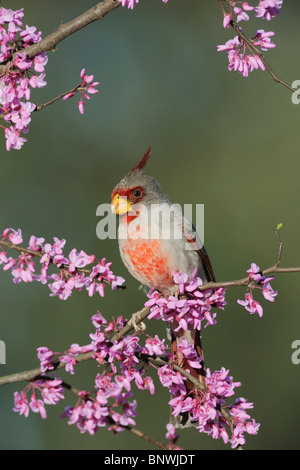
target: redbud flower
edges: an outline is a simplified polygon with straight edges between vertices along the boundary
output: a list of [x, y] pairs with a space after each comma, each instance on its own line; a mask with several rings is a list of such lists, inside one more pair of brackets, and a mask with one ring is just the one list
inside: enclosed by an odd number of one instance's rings
[[129, 9], [133, 9], [136, 5], [138, 2], [139, 4], [139, 0], [117, 0], [121, 3], [122, 7], [127, 6], [128, 6]]
[[168, 322], [177, 321], [178, 327], [173, 331], [187, 330], [189, 324], [196, 329], [201, 330], [202, 322], [206, 321], [206, 326], [216, 324], [216, 314], [211, 312], [212, 306], [223, 309], [226, 304], [225, 299], [225, 295], [226, 289], [209, 290], [201, 291], [197, 288], [203, 284], [201, 279], [196, 277], [189, 282], [187, 274], [179, 275], [178, 273], [174, 275], [174, 282], [178, 287], [180, 293], [184, 294], [184, 298], [179, 299], [175, 296], [163, 297], [156, 291], [150, 290], [148, 294], [149, 299], [144, 305], [150, 307], [149, 319], [154, 318], [161, 319]]
[[283, 2], [283, 0], [260, 0], [259, 5], [256, 7], [254, 9], [256, 13], [256, 17], [265, 19], [269, 21], [277, 15], [280, 14], [280, 10], [282, 6]]
[[249, 277], [249, 285], [247, 290], [245, 294], [245, 300], [236, 300], [240, 305], [244, 306], [247, 311], [252, 314], [257, 313], [261, 318], [263, 314], [263, 309], [259, 302], [254, 300], [253, 295], [253, 289], [261, 289], [263, 295], [265, 299], [271, 302], [274, 302], [277, 295], [277, 292], [271, 287], [270, 283], [274, 278], [273, 276], [265, 277], [262, 273], [259, 267], [254, 263], [252, 263], [250, 268], [247, 272]]
[[[223, 45], [216, 46], [218, 51], [227, 51], [229, 64], [228, 71], [237, 71], [246, 77], [254, 70], [260, 69], [264, 71], [266, 67], [260, 57], [239, 35], [233, 39], [228, 41]], [[233, 19], [237, 22], [250, 20], [247, 12], [253, 11], [256, 17], [270, 20], [280, 13], [280, 9], [284, 0], [260, 0], [258, 6], [254, 7], [248, 4], [248, 2], [230, 1], [230, 12], [225, 15], [223, 19], [223, 24], [224, 28], [228, 28]], [[269, 38], [274, 35], [274, 31], [266, 32], [263, 30], [258, 30], [254, 38], [250, 40], [255, 48], [259, 47], [262, 51], [266, 51], [277, 46]]]
[[66, 93], [63, 98], [63, 100], [66, 100], [74, 96], [76, 92], [68, 92], [70, 93]]
[[170, 423], [169, 422], [166, 426], [167, 429], [166, 438], [171, 441], [176, 442], [179, 436], [176, 433], [176, 431], [174, 425]]
[[[112, 290], [122, 286], [125, 281], [123, 277], [115, 275], [110, 269], [111, 263], [107, 262], [104, 258], [100, 261], [93, 255], [89, 255], [82, 250], [79, 252], [75, 249], [71, 250], [67, 258], [63, 252], [66, 240], [54, 237], [54, 243], [44, 243], [45, 239], [31, 236], [29, 244], [30, 253], [26, 253], [26, 247], [23, 254], [19, 255], [15, 260], [13, 257], [7, 257], [5, 252], [0, 251], [0, 263], [5, 271], [11, 270], [15, 283], [37, 281], [48, 285], [51, 291], [51, 296], [57, 296], [64, 301], [71, 296], [74, 290], [80, 291], [86, 289], [90, 297], [96, 293], [104, 298], [105, 288], [105, 283], [110, 284]], [[22, 231], [8, 228], [3, 231], [2, 238], [4, 240], [8, 239], [12, 244], [19, 245], [23, 242]], [[59, 273], [48, 274], [49, 266], [52, 265], [59, 269]], [[42, 256], [38, 257], [38, 264], [32, 251], [42, 252]], [[80, 271], [90, 265], [90, 269], [86, 269], [87, 272]], [[40, 270], [37, 269], [40, 264]]]
[[73, 97], [78, 91], [80, 95], [80, 99], [78, 103], [79, 112], [83, 115], [84, 113], [84, 107], [85, 103], [82, 98], [90, 100], [90, 98], [89, 94], [94, 94], [100, 92], [96, 88], [97, 85], [99, 85], [99, 82], [93, 82], [94, 76], [92, 75], [87, 75], [85, 71], [85, 68], [83, 68], [80, 73], [81, 81], [80, 86], [76, 87], [75, 91], [72, 91], [64, 95], [63, 100], [66, 100], [72, 97]]
[[232, 20], [233, 19], [231, 14], [228, 14], [224, 17], [223, 22], [223, 27], [225, 28], [229, 28], [230, 24], [230, 23]]
[[[47, 59], [46, 53], [41, 53], [30, 59], [27, 56], [26, 52], [17, 52], [41, 40], [41, 32], [37, 32], [34, 26], [30, 27], [26, 25], [24, 30], [22, 26], [23, 9], [16, 11], [10, 10], [0, 7], [0, 23], [1, 27], [0, 42], [1, 49], [0, 58], [0, 63], [10, 64], [6, 72], [0, 78], [0, 113], [4, 116], [4, 120], [11, 125], [8, 127], [1, 126], [4, 130], [6, 141], [6, 147], [7, 151], [14, 149], [20, 149], [26, 140], [21, 134], [28, 132], [28, 126], [31, 120], [31, 113], [35, 110], [36, 106], [30, 102], [31, 87], [36, 88], [40, 88], [46, 85], [44, 72]], [[10, 63], [15, 53], [15, 58], [14, 63]], [[22, 99], [26, 99], [25, 103]]]
[[[128, 9], [133, 9], [139, 2], [139, 0], [117, 0], [121, 3], [122, 7], [128, 6]], [[167, 0], [161, 0], [164, 2], [162, 3], [166, 3], [169, 1]]]
[[84, 101], [80, 100], [78, 103], [79, 110], [82, 115], [84, 114]]
[[15, 392], [14, 395], [14, 401], [15, 407], [14, 405], [13, 411], [19, 412], [20, 415], [24, 414], [25, 417], [28, 417], [29, 413], [29, 406], [26, 393], [22, 392]]
[[44, 404], [42, 400], [36, 398], [34, 394], [33, 394], [29, 405], [31, 410], [36, 413], [40, 413], [41, 417], [44, 419], [48, 418], [47, 417], [46, 410], [44, 406]]

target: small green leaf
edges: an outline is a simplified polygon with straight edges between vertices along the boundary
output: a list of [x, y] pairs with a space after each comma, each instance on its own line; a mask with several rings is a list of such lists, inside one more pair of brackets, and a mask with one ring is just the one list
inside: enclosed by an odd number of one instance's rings
[[281, 229], [283, 225], [283, 223], [281, 223], [277, 225], [277, 230], [276, 228], [277, 231]]

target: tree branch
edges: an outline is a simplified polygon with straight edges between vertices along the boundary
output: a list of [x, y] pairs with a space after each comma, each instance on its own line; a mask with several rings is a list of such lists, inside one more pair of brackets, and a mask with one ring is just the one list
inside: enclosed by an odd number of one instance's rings
[[[3, 246], [17, 251], [21, 253], [22, 254], [28, 254], [42, 258], [43, 257], [45, 253], [43, 250], [37, 251], [33, 250], [17, 245], [16, 245], [9, 241], [1, 240], [0, 241], [0, 246]], [[50, 258], [50, 262], [60, 270], [68, 270], [69, 265], [67, 264], [63, 264], [60, 266], [58, 268], [52, 258], [51, 256]], [[82, 268], [76, 268], [76, 272], [88, 274], [88, 275], [91, 274], [91, 270]], [[122, 290], [126, 289], [126, 286], [122, 285], [118, 286], [117, 287], [117, 288]], [[110, 283], [105, 279], [102, 281], [110, 285]], [[42, 107], [52, 103], [50, 101], [49, 103], [45, 103]], [[59, 98], [58, 96], [54, 101]]]
[[[1, 377], [0, 378], [0, 386], [8, 384], [26, 381], [30, 381], [37, 380], [42, 373], [41, 367], [29, 370], [13, 374]], [[125, 326], [111, 338], [111, 342], [118, 341], [121, 339], [134, 328], [134, 325], [136, 325], [143, 321], [146, 318], [150, 312], [150, 307], [144, 307], [143, 309], [133, 314], [131, 318]], [[81, 354], [76, 357], [76, 362], [81, 363], [92, 359], [95, 353], [94, 351], [82, 354]], [[66, 363], [60, 361], [56, 361], [53, 365], [55, 370], [61, 369], [65, 367]]]
[[[284, 273], [289, 273], [300, 272], [300, 267], [282, 267], [284, 268], [279, 267], [281, 260], [283, 246], [283, 242], [281, 241], [279, 233], [279, 229], [276, 229], [275, 233], [278, 244], [278, 249], [277, 258], [275, 264], [268, 268], [262, 271], [262, 275], [267, 276], [271, 274]], [[245, 277], [238, 280], [231, 281], [217, 282], [210, 282], [203, 285], [199, 287], [199, 290], [215, 289], [223, 287], [243, 286], [247, 286], [249, 283], [249, 277]]]
[[[120, 340], [140, 323], [150, 314], [150, 307], [146, 307], [133, 314], [128, 322], [119, 332], [115, 333], [111, 339], [111, 343]], [[0, 386], [13, 383], [25, 381], [33, 381], [42, 377], [40, 368], [34, 369], [2, 377], [0, 377]], [[264, 276], [275, 273], [300, 272], [300, 267], [282, 268], [279, 267], [281, 260], [283, 244], [280, 238], [279, 231], [280, 226], [276, 229], [275, 233], [278, 244], [278, 251], [275, 264], [261, 272]], [[220, 287], [237, 286], [247, 286], [249, 282], [249, 276], [239, 280], [222, 282], [211, 282], [199, 287], [200, 290], [215, 289]], [[184, 376], [198, 389], [203, 393], [207, 392], [206, 386], [184, 369], [178, 365], [172, 362], [172, 367]], [[149, 363], [156, 364], [161, 366], [170, 363], [166, 360], [159, 357], [153, 357], [143, 354], [143, 359]], [[92, 359], [96, 352], [92, 351], [87, 353], [76, 356], [76, 362], [79, 363]], [[220, 413], [227, 421], [230, 426], [234, 423], [229, 411], [226, 407], [220, 407]], [[22, 247], [12, 245], [12, 243], [0, 241], [0, 243], [22, 252]], [[53, 365], [55, 370], [63, 368], [66, 363], [57, 360]], [[130, 427], [127, 428], [135, 434], [145, 438], [143, 433]], [[146, 439], [162, 448], [169, 448], [147, 437]], [[35, 255], [34, 251], [28, 250], [29, 254], [31, 251]], [[72, 390], [72, 386], [68, 388]]]
[[[40, 53], [48, 51], [55, 51], [56, 46], [63, 40], [72, 34], [78, 31], [89, 24], [97, 20], [102, 19], [110, 12], [119, 7], [122, 4], [117, 0], [104, 0], [98, 3], [93, 7], [74, 19], [67, 23], [61, 23], [57, 30], [52, 33], [40, 41], [28, 47], [18, 51], [18, 54], [26, 53], [28, 58], [31, 58]], [[16, 52], [7, 64], [0, 66], [0, 76], [6, 73], [8, 69], [16, 58]]]

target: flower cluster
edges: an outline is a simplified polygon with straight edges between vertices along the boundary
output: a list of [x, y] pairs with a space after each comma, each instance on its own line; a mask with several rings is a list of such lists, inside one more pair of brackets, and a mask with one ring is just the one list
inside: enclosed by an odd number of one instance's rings
[[[128, 6], [127, 7], [132, 10], [139, 2], [139, 0], [117, 0], [121, 3], [122, 7]], [[161, 0], [165, 3], [166, 3], [169, 1], [167, 0]]]
[[80, 95], [80, 99], [78, 103], [79, 111], [82, 114], [84, 114], [84, 104], [83, 98], [90, 100], [89, 94], [94, 94], [100, 92], [95, 87], [100, 84], [98, 83], [100, 82], [93, 82], [94, 76], [92, 75], [88, 75], [85, 73], [85, 69], [83, 68], [80, 73], [81, 81], [80, 85], [76, 88], [76, 90], [65, 94], [62, 100], [66, 100], [72, 97], [79, 91]]
[[101, 427], [105, 426], [117, 433], [123, 430], [128, 425], [135, 426], [136, 400], [130, 401], [133, 395], [132, 390], [133, 383], [141, 390], [148, 390], [152, 394], [156, 393], [153, 380], [147, 372], [145, 357], [154, 357], [165, 354], [169, 348], [164, 344], [165, 340], [160, 340], [156, 335], [153, 339], [147, 335], [144, 346], [140, 344], [140, 339], [135, 334], [124, 337], [118, 341], [112, 339], [115, 332], [120, 331], [124, 325], [124, 319], [120, 317], [108, 323], [99, 311], [91, 320], [97, 331], [90, 335], [91, 341], [88, 345], [82, 346], [74, 343], [64, 354], [56, 353], [43, 346], [37, 349], [42, 372], [51, 371], [54, 367], [54, 362], [59, 361], [65, 364], [65, 370], [73, 375], [77, 355], [91, 352], [99, 366], [104, 366], [104, 372], [96, 374], [95, 383], [95, 391], [91, 392], [82, 391], [79, 395], [80, 399], [74, 407], [68, 405], [62, 417], [67, 417], [69, 425], [76, 424], [80, 431], [94, 434]]
[[177, 333], [181, 328], [184, 332], [190, 327], [197, 330], [201, 330], [202, 322], [206, 322], [205, 326], [216, 324], [216, 314], [211, 311], [212, 307], [216, 307], [223, 310], [226, 304], [225, 297], [226, 288], [221, 288], [216, 290], [208, 289], [200, 292], [199, 287], [203, 285], [202, 279], [196, 277], [190, 282], [186, 273], [181, 275], [177, 273], [174, 276], [174, 282], [178, 289], [178, 295], [172, 295], [168, 297], [162, 297], [159, 292], [152, 290], [147, 294], [149, 299], [144, 305], [150, 307], [150, 314], [148, 318], [155, 318], [171, 323], [175, 322], [179, 325], [173, 329]]
[[[223, 368], [219, 371], [212, 373], [207, 368], [205, 380], [205, 392], [201, 391], [195, 392], [187, 384], [187, 377], [172, 367], [172, 365], [166, 364], [158, 370], [159, 379], [163, 386], [168, 388], [172, 396], [169, 403], [172, 408], [172, 413], [174, 417], [187, 413], [191, 422], [195, 424], [199, 431], [210, 435], [214, 438], [222, 438], [225, 443], [230, 443], [233, 448], [245, 443], [244, 433], [256, 434], [259, 426], [244, 410], [254, 406], [242, 398], [237, 399], [233, 405], [226, 405], [227, 415], [222, 412], [226, 399], [235, 394], [234, 389], [242, 384], [238, 382], [233, 382], [232, 377], [228, 376], [229, 371]], [[176, 349], [173, 353], [173, 362], [180, 356], [180, 361], [187, 372], [198, 371], [201, 367], [201, 359], [198, 355], [193, 345], [188, 342], [184, 336], [185, 332], [190, 329], [201, 330], [202, 320], [206, 321], [205, 326], [216, 324], [215, 313], [211, 313], [212, 306], [224, 310], [225, 304], [225, 288], [198, 290], [203, 284], [200, 278], [196, 277], [189, 282], [187, 274], [180, 275], [178, 273], [174, 275], [174, 282], [177, 287], [177, 296], [162, 297], [157, 291], [150, 291], [148, 295], [149, 299], [144, 305], [151, 307], [148, 318], [156, 318], [170, 323], [176, 339]], [[261, 277], [257, 281], [262, 282], [263, 289], [271, 295], [269, 280]]]
[[185, 385], [186, 379], [183, 375], [173, 370], [171, 366], [165, 365], [159, 369], [158, 375], [162, 385], [168, 388], [172, 394], [172, 398], [169, 402], [174, 417], [188, 413], [190, 422], [202, 433], [202, 432], [211, 436], [215, 439], [222, 438], [225, 444], [230, 443], [233, 448], [246, 443], [244, 433], [253, 434], [257, 434], [260, 425], [244, 411], [253, 407], [253, 403], [248, 403], [244, 398], [237, 398], [233, 404], [226, 404], [226, 399], [235, 394], [234, 388], [241, 386], [241, 382], [233, 382], [233, 378], [228, 375], [229, 371], [224, 368], [211, 374], [210, 369], [206, 369], [206, 391], [191, 394], [187, 394]]
[[[216, 46], [218, 51], [227, 51], [229, 64], [227, 69], [237, 71], [245, 77], [254, 70], [259, 68], [265, 71], [265, 66], [260, 56], [257, 52], [259, 47], [261, 51], [266, 51], [277, 46], [269, 39], [275, 35], [273, 31], [266, 32], [262, 28], [256, 32], [254, 37], [248, 43], [242, 38], [238, 36], [231, 40], [227, 41], [225, 45]], [[280, 13], [283, 2], [283, 0], [260, 0], [257, 6], [251, 6], [248, 2], [234, 1], [230, 2], [230, 12], [224, 17], [223, 24], [225, 28], [229, 27], [232, 20], [236, 20], [236, 23], [249, 20], [249, 12], [254, 12], [255, 16], [269, 21]]]
[[[24, 28], [21, 20], [24, 16], [23, 9], [15, 11], [0, 7], [0, 66], [3, 65], [4, 71], [0, 76], [0, 116], [9, 126], [0, 125], [4, 130], [7, 150], [20, 149], [27, 140], [22, 136], [28, 132], [32, 112], [38, 108], [31, 101], [31, 89], [46, 87], [45, 74], [45, 69], [48, 59], [46, 53], [42, 52], [29, 59], [25, 49], [42, 40], [42, 33], [33, 26]], [[84, 115], [84, 99], [90, 99], [90, 95], [99, 91], [95, 88], [100, 82], [93, 82], [94, 76], [85, 74], [85, 68], [80, 72], [81, 82], [74, 91], [64, 94], [62, 99], [66, 100], [79, 91], [80, 99], [78, 104], [80, 113]]]
[[[200, 431], [212, 436], [214, 439], [218, 438], [222, 438], [225, 443], [229, 442], [233, 448], [246, 443], [244, 433], [257, 434], [260, 425], [253, 419], [250, 416], [245, 410], [253, 408], [253, 404], [248, 402], [243, 398], [237, 398], [233, 404], [224, 406], [227, 399], [235, 394], [234, 388], [241, 386], [241, 382], [234, 382], [227, 369], [222, 369], [211, 374], [210, 368], [206, 372], [206, 383], [207, 391], [202, 398], [200, 406], [196, 410], [194, 416], [197, 417], [198, 423], [197, 427]], [[229, 412], [229, 417], [221, 411], [224, 409]], [[231, 430], [231, 439], [229, 436], [228, 431]]]
[[[134, 418], [137, 413], [135, 408], [137, 404], [135, 399], [131, 403], [128, 399], [132, 397], [132, 393], [121, 391], [123, 387], [111, 382], [105, 378], [103, 380], [99, 375], [96, 379], [96, 385], [97, 389], [95, 398], [85, 391], [79, 392], [80, 399], [74, 407], [70, 406], [66, 407], [62, 417], [68, 419], [68, 425], [76, 424], [81, 433], [87, 432], [91, 435], [95, 434], [100, 427], [108, 427], [108, 430], [113, 430], [115, 434], [124, 430], [127, 425], [135, 426]], [[113, 404], [110, 406], [108, 402], [113, 397]]]
[[244, 306], [246, 310], [252, 314], [257, 313], [261, 318], [263, 314], [263, 308], [258, 301], [254, 300], [253, 295], [253, 289], [258, 289], [262, 290], [263, 297], [270, 302], [274, 302], [277, 295], [277, 291], [274, 291], [270, 284], [270, 283], [274, 278], [274, 276], [267, 277], [263, 276], [259, 267], [254, 263], [252, 263], [250, 269], [247, 271], [249, 280], [248, 288], [245, 294], [245, 300], [240, 300], [236, 301], [241, 305]]
[[[44, 420], [47, 416], [45, 405], [55, 405], [62, 399], [64, 399], [62, 383], [62, 380], [55, 377], [52, 379], [39, 379], [34, 382], [32, 382], [21, 392], [14, 392], [14, 405], [13, 411], [17, 412], [21, 415], [28, 417], [30, 409], [35, 413], [39, 413]], [[27, 394], [32, 391], [31, 397], [29, 402]], [[38, 391], [41, 397], [38, 399]]]
[[0, 64], [8, 64], [5, 72], [0, 77], [0, 115], [9, 125], [9, 127], [1, 126], [4, 130], [6, 141], [6, 149], [20, 149], [26, 140], [21, 134], [26, 134], [28, 131], [28, 126], [31, 120], [31, 113], [35, 110], [36, 105], [30, 102], [31, 88], [41, 88], [46, 85], [45, 76], [45, 67], [47, 63], [47, 55], [43, 52], [38, 54], [31, 59], [26, 55], [26, 48], [40, 41], [42, 36], [41, 32], [36, 30], [35, 26], [24, 28], [21, 20], [24, 15], [23, 9], [15, 11], [0, 7], [0, 43], [1, 47], [0, 60]]
[[[60, 240], [54, 236], [54, 244], [45, 243], [45, 239], [31, 236], [28, 248], [18, 246], [23, 243], [23, 237], [20, 229], [16, 230], [7, 227], [3, 232], [0, 242], [0, 246], [6, 246], [17, 249], [22, 253], [15, 258], [7, 255], [6, 251], [0, 251], [0, 263], [5, 271], [10, 270], [12, 274], [14, 283], [38, 281], [49, 286], [51, 292], [50, 296], [58, 296], [60, 299], [65, 300], [72, 295], [73, 290], [78, 290], [87, 289], [89, 297], [97, 293], [102, 297], [104, 296], [105, 283], [111, 284], [112, 289], [122, 286], [124, 282], [124, 278], [115, 275], [110, 269], [111, 263], [104, 258], [100, 261], [96, 259], [95, 255], [88, 255], [82, 249], [79, 253], [75, 248], [66, 256], [63, 251], [66, 241], [65, 239]], [[50, 273], [50, 265], [58, 268], [60, 272]], [[37, 260], [39, 260], [39, 270]], [[90, 269], [85, 269], [88, 265]]]
[[[44, 346], [36, 348], [42, 374], [21, 392], [15, 392], [15, 411], [28, 417], [30, 410], [46, 418], [45, 404], [56, 404], [63, 396], [64, 382], [59, 378], [50, 379], [45, 374], [54, 371], [59, 363], [70, 374], [74, 374], [79, 355], [95, 360], [100, 370], [96, 377], [94, 390], [77, 392], [78, 400], [75, 406], [67, 406], [63, 415], [70, 425], [75, 424], [81, 432], [95, 433], [99, 428], [104, 426], [116, 433], [135, 425], [137, 403], [133, 398], [133, 384], [139, 389], [155, 393], [154, 381], [150, 371], [156, 372], [163, 387], [167, 387], [171, 395], [170, 403], [175, 420], [185, 414], [198, 430], [229, 443], [234, 447], [245, 444], [245, 433], [256, 434], [259, 426], [246, 411], [254, 406], [243, 398], [237, 398], [233, 404], [227, 404], [226, 400], [235, 394], [235, 388], [241, 385], [229, 376], [229, 371], [223, 368], [219, 371], [202, 370], [202, 358], [190, 333], [194, 330], [200, 331], [202, 326], [212, 325], [216, 323], [214, 308], [225, 309], [225, 289], [199, 289], [204, 285], [199, 277], [193, 277], [190, 281], [187, 274], [175, 273], [174, 278], [174, 295], [164, 297], [156, 291], [150, 290], [146, 304], [150, 308], [149, 319], [157, 318], [170, 323], [173, 337], [172, 351], [157, 335], [151, 337], [143, 331], [137, 331], [124, 337], [122, 330], [127, 322], [122, 316], [108, 322], [99, 311], [91, 318], [95, 331], [90, 334], [90, 342], [83, 346], [74, 343], [64, 352], [55, 352]], [[17, 258], [9, 257], [5, 251], [0, 251], [0, 262], [5, 270], [11, 270], [15, 283], [38, 281], [49, 285], [52, 295], [57, 295], [62, 299], [68, 298], [74, 288], [80, 290], [85, 287], [91, 296], [96, 292], [104, 296], [104, 282], [108, 282], [115, 289], [125, 280], [114, 275], [105, 259], [98, 261], [94, 255], [88, 255], [83, 251], [71, 250], [67, 257], [64, 253], [65, 240], [54, 238], [54, 244], [46, 243], [44, 239], [31, 236], [28, 248], [22, 247], [23, 240], [22, 231], [8, 228], [3, 231], [0, 245], [16, 250], [20, 253]], [[253, 300], [252, 288], [260, 288], [265, 298], [272, 301], [276, 295], [269, 282], [274, 278], [263, 276], [258, 266], [252, 262], [249, 271], [249, 282], [245, 303], [238, 301], [252, 313], [256, 311], [261, 314], [260, 305]], [[173, 425], [169, 424], [167, 435], [173, 448], [177, 439]], [[205, 380], [199, 389], [189, 379], [191, 374], [200, 380], [201, 372]], [[49, 274], [50, 265], [59, 269], [59, 273]], [[41, 266], [39, 274], [36, 269], [37, 258]]]
[[[55, 361], [64, 362], [66, 371], [73, 374], [77, 356], [81, 354], [92, 353], [99, 366], [104, 366], [104, 371], [96, 375], [95, 382], [95, 390], [92, 392], [80, 391], [79, 399], [75, 406], [67, 406], [62, 417], [68, 418], [68, 424], [76, 424], [80, 431], [93, 434], [101, 427], [105, 426], [116, 433], [123, 431], [127, 425], [135, 426], [136, 400], [131, 401], [133, 383], [141, 390], [148, 390], [152, 394], [156, 393], [153, 381], [146, 364], [151, 363], [151, 358], [162, 357], [168, 362], [157, 369], [158, 377], [162, 385], [168, 388], [172, 396], [169, 402], [172, 408], [172, 414], [176, 417], [183, 413], [188, 413], [191, 421], [199, 430], [215, 438], [222, 438], [225, 443], [229, 442], [232, 447], [245, 444], [245, 433], [256, 434], [259, 426], [244, 410], [254, 407], [243, 398], [236, 399], [234, 403], [224, 407], [226, 399], [234, 395], [234, 388], [241, 386], [240, 382], [234, 382], [228, 371], [223, 368], [213, 373], [207, 368], [206, 377], [205, 392], [188, 393], [187, 378], [174, 368], [172, 360], [176, 362], [176, 353], [171, 357], [164, 340], [160, 340], [157, 335], [153, 338], [147, 335], [143, 346], [135, 332], [117, 341], [112, 336], [124, 327], [124, 318], [120, 317], [108, 323], [101, 313], [97, 312], [91, 319], [97, 331], [90, 335], [91, 343], [82, 347], [74, 343], [64, 354], [54, 352], [45, 347], [37, 348], [42, 373], [53, 370]], [[178, 353], [187, 360], [190, 368], [201, 368], [200, 359], [192, 346], [183, 337], [178, 346]], [[29, 409], [25, 392], [16, 395], [17, 405], [14, 410], [28, 416]], [[173, 425], [169, 423], [167, 437], [175, 443], [178, 438]], [[45, 412], [41, 402], [39, 407], [42, 417]], [[227, 409], [227, 416], [222, 410]]]
[[[151, 394], [155, 393], [154, 381], [149, 372], [156, 371], [161, 384], [169, 389], [172, 397], [169, 402], [174, 417], [187, 413], [191, 422], [202, 432], [230, 443], [232, 448], [245, 443], [244, 433], [256, 434], [260, 426], [244, 411], [254, 406], [241, 397], [232, 404], [225, 404], [226, 399], [234, 395], [234, 389], [242, 384], [233, 381], [225, 369], [211, 373], [209, 369], [206, 370], [204, 388], [198, 389], [189, 382], [188, 375], [191, 370], [201, 372], [201, 360], [196, 351], [194, 345], [189, 343], [183, 335], [177, 334], [176, 347], [171, 353], [168, 345], [156, 335], [152, 337], [141, 331], [125, 336], [121, 332], [127, 321], [121, 316], [108, 322], [99, 311], [91, 318], [96, 331], [90, 334], [90, 342], [83, 346], [72, 344], [69, 349], [62, 353], [56, 353], [44, 346], [38, 348], [37, 352], [42, 374], [39, 379], [20, 393], [15, 394], [15, 410], [28, 417], [29, 409], [46, 417], [45, 404], [54, 404], [63, 397], [60, 378], [50, 382], [46, 376], [43, 382], [42, 376], [56, 367], [58, 362], [63, 365], [68, 373], [74, 374], [78, 356], [86, 354], [88, 358], [96, 361], [100, 369], [95, 378], [95, 389], [89, 392], [85, 391], [78, 392], [78, 400], [75, 406], [67, 406], [62, 417], [68, 418], [68, 424], [75, 424], [82, 433], [87, 432], [92, 435], [101, 427], [105, 427], [117, 434], [128, 426], [134, 426], [137, 413], [132, 387], [134, 383], [139, 390], [148, 390]], [[175, 274], [174, 278], [178, 287], [178, 295], [185, 296], [185, 314], [182, 304], [177, 305], [177, 298], [172, 296], [168, 300], [169, 304], [162, 306], [162, 319], [170, 318], [173, 323], [175, 318], [183, 332], [188, 324], [199, 329], [204, 318], [210, 323], [214, 323], [210, 308], [213, 305], [223, 308], [225, 304], [223, 290], [202, 292], [197, 288], [202, 284], [197, 277], [188, 282], [186, 275]], [[171, 449], [178, 438], [173, 424], [169, 424], [167, 435]], [[20, 232], [9, 230], [5, 233], [14, 243], [23, 241]], [[155, 310], [149, 316], [157, 316], [158, 297], [152, 293], [148, 296], [156, 301], [150, 308]], [[30, 247], [40, 246], [41, 240], [35, 238]], [[186, 373], [176, 367], [179, 357]], [[29, 405], [27, 396], [31, 386], [33, 394]], [[41, 392], [41, 399], [37, 398], [36, 390]], [[195, 323], [191, 322], [193, 316]]]

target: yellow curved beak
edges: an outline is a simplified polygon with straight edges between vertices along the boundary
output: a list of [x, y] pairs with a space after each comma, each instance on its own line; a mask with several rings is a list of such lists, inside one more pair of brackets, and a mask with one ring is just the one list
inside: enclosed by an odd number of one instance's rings
[[111, 206], [112, 212], [118, 215], [122, 215], [129, 212], [134, 210], [131, 207], [132, 203], [128, 201], [126, 197], [120, 197], [118, 193], [113, 197], [111, 204]]

